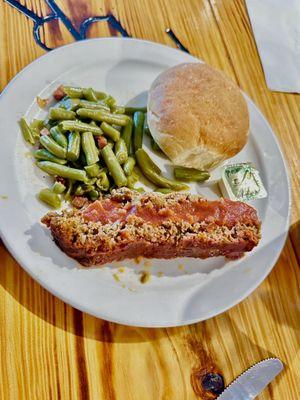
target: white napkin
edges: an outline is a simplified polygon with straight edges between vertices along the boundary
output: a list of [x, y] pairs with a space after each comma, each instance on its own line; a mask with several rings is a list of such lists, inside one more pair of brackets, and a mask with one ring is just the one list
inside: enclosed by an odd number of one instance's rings
[[263, 67], [267, 84], [270, 90], [286, 92], [291, 92], [300, 93], [300, 0], [246, 0], [247, 7], [258, 50]]

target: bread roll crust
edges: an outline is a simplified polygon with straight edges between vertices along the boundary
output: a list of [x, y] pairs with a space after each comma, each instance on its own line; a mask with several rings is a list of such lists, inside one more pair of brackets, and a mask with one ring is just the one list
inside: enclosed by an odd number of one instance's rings
[[151, 86], [148, 99], [148, 124], [154, 139], [174, 164], [202, 169], [212, 169], [227, 159], [237, 154], [245, 145], [247, 141], [249, 128], [249, 116], [246, 102], [239, 88], [221, 72], [204, 63], [184, 63], [171, 68], [165, 71], [157, 77]]

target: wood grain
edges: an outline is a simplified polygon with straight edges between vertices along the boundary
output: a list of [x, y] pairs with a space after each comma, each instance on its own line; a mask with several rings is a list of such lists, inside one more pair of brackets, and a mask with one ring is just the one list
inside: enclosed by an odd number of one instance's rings
[[[191, 53], [226, 72], [256, 103], [267, 117], [278, 136], [289, 164], [293, 196], [291, 233], [281, 256], [271, 274], [255, 292], [239, 305], [219, 316], [205, 322], [185, 327], [168, 329], [141, 329], [127, 327], [99, 320], [75, 310], [46, 292], [21, 269], [0, 242], [0, 398], [5, 400], [26, 399], [61, 399], [146, 400], [167, 399], [174, 400], [207, 399], [209, 395], [201, 391], [196, 378], [206, 367], [221, 372], [227, 383], [254, 363], [266, 357], [278, 356], [285, 362], [285, 371], [259, 396], [259, 400], [296, 400], [300, 399], [299, 382], [299, 326], [299, 267], [296, 250], [300, 248], [300, 187], [299, 183], [300, 125], [300, 96], [296, 95], [271, 92], [267, 89], [244, 3], [238, 0], [212, 0], [208, 1], [128, 0], [109, 1], [91, 0], [56, 0], [60, 7], [77, 27], [83, 19], [93, 15], [114, 14], [131, 36], [175, 46], [163, 30], [170, 26]], [[45, 52], [32, 40], [32, 22], [2, 1], [0, 8], [0, 91], [17, 72]], [[61, 23], [55, 22], [43, 28], [42, 37], [48, 46], [55, 47], [74, 40]], [[88, 32], [89, 37], [116, 35], [104, 21], [93, 25]], [[50, 12], [43, 0], [22, 0], [22, 3], [40, 15], [46, 15]]]

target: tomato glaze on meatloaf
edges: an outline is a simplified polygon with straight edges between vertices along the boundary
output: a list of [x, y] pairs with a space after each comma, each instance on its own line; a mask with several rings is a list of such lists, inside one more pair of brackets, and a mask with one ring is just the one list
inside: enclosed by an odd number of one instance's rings
[[233, 259], [241, 257], [244, 253], [252, 250], [258, 243], [260, 239], [260, 222], [255, 209], [245, 203], [223, 199], [212, 201], [206, 200], [199, 196], [186, 193], [173, 193], [166, 195], [150, 192], [144, 194], [126, 189], [119, 189], [100, 199], [86, 205], [80, 209], [64, 210], [60, 213], [51, 212], [43, 217], [42, 222], [48, 226], [57, 245], [68, 255], [86, 266], [98, 265], [140, 256], [151, 258], [171, 259], [177, 257], [192, 257], [205, 259], [209, 257], [222, 256]]

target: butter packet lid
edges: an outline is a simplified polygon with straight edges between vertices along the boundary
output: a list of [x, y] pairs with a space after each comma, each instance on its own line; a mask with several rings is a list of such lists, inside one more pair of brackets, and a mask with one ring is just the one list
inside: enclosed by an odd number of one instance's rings
[[267, 192], [260, 177], [259, 172], [250, 162], [248, 163], [241, 163], [230, 165], [228, 165], [222, 169], [221, 181], [219, 183], [220, 188], [224, 197], [229, 198], [232, 200], [237, 200], [244, 201], [263, 198], [267, 197]]

